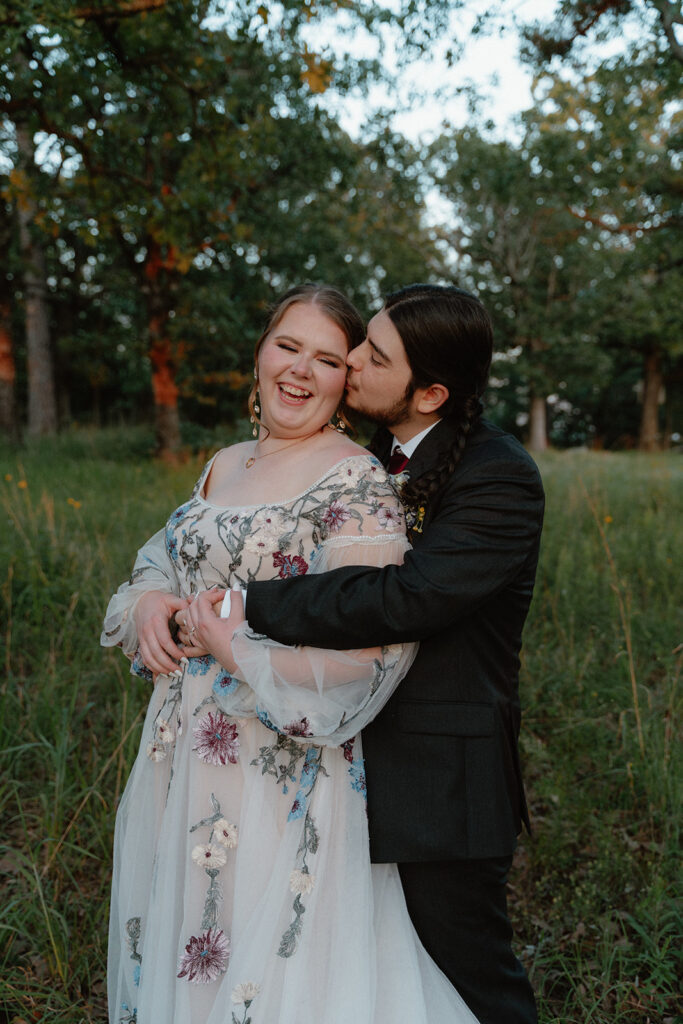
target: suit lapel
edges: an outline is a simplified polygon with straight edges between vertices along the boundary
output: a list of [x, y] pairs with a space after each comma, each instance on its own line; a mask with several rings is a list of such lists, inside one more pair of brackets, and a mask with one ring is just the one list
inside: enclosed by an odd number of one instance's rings
[[454, 436], [453, 427], [446, 421], [440, 420], [420, 443], [408, 462], [406, 469], [410, 475], [410, 479], [415, 480], [438, 464], [443, 451], [451, 444]]

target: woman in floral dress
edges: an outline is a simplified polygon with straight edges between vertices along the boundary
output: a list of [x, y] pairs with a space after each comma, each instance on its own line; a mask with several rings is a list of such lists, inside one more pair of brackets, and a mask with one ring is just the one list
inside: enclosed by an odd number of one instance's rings
[[[335, 289], [305, 285], [288, 293], [278, 304], [256, 350], [258, 440], [219, 451], [206, 466], [189, 498], [139, 552], [131, 578], [109, 601], [101, 643], [121, 646], [136, 671], [155, 680], [139, 751], [117, 815], [109, 947], [109, 1024], [476, 1024], [475, 1019], [419, 943], [408, 916], [395, 865], [370, 865], [360, 731], [385, 703], [412, 662], [414, 648], [402, 646], [340, 652], [279, 645], [249, 630], [237, 592], [227, 619], [218, 615], [226, 591], [255, 579], [284, 578], [350, 564], [399, 563], [407, 547], [401, 506], [379, 462], [328, 424], [342, 402], [348, 350], [364, 338], [359, 315]], [[176, 645], [168, 626], [172, 618], [179, 629]]]

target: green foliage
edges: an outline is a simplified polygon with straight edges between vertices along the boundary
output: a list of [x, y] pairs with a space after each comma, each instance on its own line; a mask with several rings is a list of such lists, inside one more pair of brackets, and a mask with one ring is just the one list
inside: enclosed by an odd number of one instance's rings
[[[239, 376], [251, 370], [251, 348], [261, 329], [266, 305], [292, 282], [307, 278], [330, 280], [347, 289], [361, 305], [377, 300], [384, 281], [424, 277], [433, 247], [420, 225], [422, 193], [408, 169], [412, 155], [408, 146], [385, 130], [363, 145], [354, 143], [318, 102], [321, 92], [365, 87], [378, 66], [349, 56], [337, 63], [331, 51], [314, 52], [308, 44], [315, 26], [341, 15], [336, 5], [299, 3], [211, 5], [202, 0], [142, 4], [133, 11], [112, 5], [85, 6], [54, 0], [39, 11], [18, 4], [4, 20], [7, 31], [0, 47], [0, 114], [5, 113], [0, 151], [11, 168], [0, 187], [12, 203], [36, 205], [33, 228], [46, 253], [53, 333], [57, 342], [64, 421], [81, 416], [105, 423], [147, 410], [152, 371], [169, 383], [170, 404], [177, 384], [184, 413], [203, 424], [237, 415], [245, 399]], [[344, 16], [376, 30], [388, 20], [414, 36], [404, 50], [416, 52], [445, 15], [436, 0], [421, 0], [394, 16], [378, 5], [351, 6]], [[36, 165], [19, 166], [14, 125], [43, 141]], [[159, 370], [160, 351], [169, 377]], [[15, 288], [14, 303], [25, 299]]]
[[[511, 894], [518, 942], [539, 995], [542, 1024], [638, 1024], [675, 1018], [677, 1012], [675, 888], [681, 777], [677, 739], [681, 654], [675, 629], [679, 607], [677, 560], [681, 542], [680, 506], [683, 476], [678, 457], [573, 453], [547, 455], [540, 462], [549, 498], [537, 588], [525, 636], [522, 694], [525, 716], [521, 735], [535, 836], [521, 840]], [[143, 458], [151, 443], [150, 433], [111, 430], [98, 434], [82, 431], [26, 446], [19, 455], [0, 450], [0, 498], [5, 526], [0, 537], [0, 632], [3, 642], [3, 680], [0, 686], [0, 806], [3, 816], [0, 958], [0, 1010], [7, 1018], [75, 1024], [105, 1020], [106, 917], [114, 811], [134, 755], [148, 688], [129, 673], [121, 653], [98, 648], [99, 627], [109, 594], [128, 573], [136, 550], [188, 493], [200, 472], [203, 456], [172, 468]], [[231, 441], [214, 434], [201, 443]]]
[[525, 711], [522, 735], [535, 836], [522, 842], [515, 902], [518, 925], [527, 939], [527, 963], [541, 995], [542, 1020], [594, 1022], [674, 1019], [678, 996], [673, 955], [674, 934], [680, 925], [675, 906], [681, 770], [677, 731], [681, 651], [675, 625], [680, 616], [677, 562], [682, 530], [674, 511], [683, 496], [683, 475], [676, 459], [569, 453], [540, 461], [548, 495], [539, 577], [525, 637], [522, 700]]
[[[633, 444], [643, 428], [636, 423], [635, 385], [644, 380], [655, 408], [641, 406], [656, 421], [660, 386], [666, 382], [670, 420], [678, 402], [682, 350], [678, 326], [681, 279], [680, 114], [673, 108], [677, 87], [657, 52], [645, 48], [605, 63], [583, 76], [546, 75], [537, 82], [536, 104], [521, 117], [518, 142], [495, 141], [477, 127], [447, 132], [431, 147], [432, 172], [443, 196], [452, 202], [454, 227], [440, 233], [457, 254], [463, 275], [472, 281], [494, 314], [501, 357], [495, 365], [493, 398], [498, 418], [510, 429], [525, 416], [529, 397], [544, 396], [550, 408], [550, 437], [561, 446], [585, 442]], [[631, 377], [628, 402], [612, 400], [614, 379]]]

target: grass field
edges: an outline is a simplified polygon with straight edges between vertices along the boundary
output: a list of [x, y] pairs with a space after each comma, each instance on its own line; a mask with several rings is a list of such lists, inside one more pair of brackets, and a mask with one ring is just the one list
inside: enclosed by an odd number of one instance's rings
[[[681, 921], [676, 902], [681, 785], [678, 682], [682, 657], [679, 577], [683, 527], [683, 461], [680, 456], [575, 452], [551, 453], [540, 460], [549, 502], [537, 589], [525, 636], [523, 679], [523, 753], [535, 834], [520, 843], [511, 894], [518, 947], [537, 989], [542, 1024], [662, 1024], [682, 1018], [676, 970]], [[0, 872], [0, 1024], [105, 1022], [105, 963], [110, 852], [115, 809], [131, 764], [147, 694], [145, 684], [129, 676], [121, 653], [98, 648], [100, 623], [110, 592], [128, 573], [136, 549], [188, 492], [203, 462], [195, 457], [176, 469], [148, 461], [141, 434], [76, 434], [14, 452], [0, 450], [0, 625], [2, 672], [0, 687]]]

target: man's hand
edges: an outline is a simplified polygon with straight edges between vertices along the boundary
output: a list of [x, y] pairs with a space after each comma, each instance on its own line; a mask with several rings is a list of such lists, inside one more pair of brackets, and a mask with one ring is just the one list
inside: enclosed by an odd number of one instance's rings
[[181, 658], [187, 653], [180, 649], [173, 639], [169, 626], [169, 621], [178, 611], [187, 607], [187, 600], [161, 591], [150, 591], [142, 595], [135, 606], [134, 619], [138, 636], [138, 643], [143, 662], [154, 674], [168, 674], [175, 671]]

